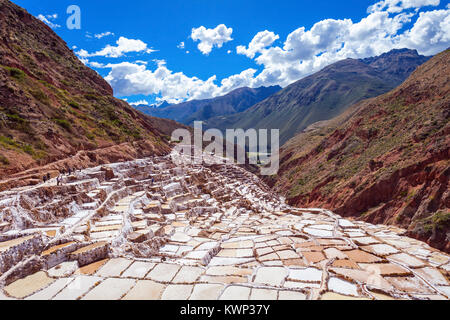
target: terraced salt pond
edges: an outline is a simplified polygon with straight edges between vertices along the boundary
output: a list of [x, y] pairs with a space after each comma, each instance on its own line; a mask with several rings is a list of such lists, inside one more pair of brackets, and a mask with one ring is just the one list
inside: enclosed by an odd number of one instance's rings
[[0, 299], [192, 299], [273, 300], [342, 299], [450, 299], [450, 257], [424, 243], [404, 236], [405, 231], [399, 228], [347, 220], [320, 208], [300, 209], [287, 206], [280, 197], [272, 193], [257, 177], [230, 163], [210, 165], [177, 165], [181, 156], [175, 153], [167, 157], [157, 157], [87, 169], [66, 177], [62, 186], [56, 186], [56, 182], [0, 193]]

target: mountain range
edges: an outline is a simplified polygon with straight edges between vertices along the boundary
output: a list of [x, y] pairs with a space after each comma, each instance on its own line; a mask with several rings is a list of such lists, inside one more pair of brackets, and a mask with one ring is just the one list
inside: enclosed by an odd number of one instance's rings
[[230, 128], [241, 128], [245, 129], [254, 128], [280, 129], [280, 146], [312, 123], [330, 119], [340, 114], [349, 106], [359, 101], [385, 93], [394, 88], [406, 79], [416, 68], [430, 58], [418, 54], [416, 50], [401, 49], [388, 52], [377, 57], [365, 59], [348, 59], [331, 64], [320, 71], [296, 82], [240, 113], [229, 115], [213, 117], [206, 122], [205, 126], [209, 128], [217, 128], [223, 130]]
[[242, 112], [246, 110], [250, 107], [282, 89], [278, 86], [266, 87], [254, 88], [243, 87], [232, 91], [226, 95], [210, 99], [188, 101], [183, 103], [171, 105], [164, 104], [156, 108], [143, 105], [136, 106], [135, 108], [145, 113], [155, 117], [170, 119], [175, 120], [181, 123], [192, 125], [194, 121], [206, 121], [212, 117], [222, 116], [234, 114]]

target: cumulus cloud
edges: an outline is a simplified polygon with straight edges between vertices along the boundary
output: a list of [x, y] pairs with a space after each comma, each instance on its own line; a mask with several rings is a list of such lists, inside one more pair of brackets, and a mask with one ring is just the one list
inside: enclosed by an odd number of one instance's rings
[[144, 42], [138, 39], [128, 39], [124, 37], [120, 37], [116, 42], [117, 46], [108, 45], [101, 50], [93, 53], [90, 53], [83, 49], [77, 52], [78, 56], [83, 58], [99, 56], [113, 58], [123, 57], [125, 53], [134, 52], [140, 52], [151, 53], [156, 51], [148, 47], [148, 45]]
[[405, 9], [418, 9], [422, 7], [429, 6], [436, 6], [440, 4], [440, 0], [384, 0], [376, 3], [368, 8], [368, 13], [373, 12], [385, 10], [390, 13], [397, 13], [402, 11]]
[[219, 24], [216, 28], [212, 29], [208, 29], [201, 25], [199, 28], [193, 28], [190, 36], [194, 42], [199, 41], [198, 48], [204, 55], [208, 55], [212, 51], [213, 47], [221, 48], [224, 43], [234, 40], [231, 37], [233, 30], [232, 28], [228, 28], [223, 24]]
[[184, 42], [180, 42], [177, 46], [177, 48], [182, 49], [186, 48], [185, 47], [185, 43]]
[[[420, 11], [412, 10], [425, 6], [435, 5], [438, 1], [428, 0], [416, 0], [404, 1], [384, 0], [376, 9], [370, 8], [367, 16], [357, 22], [347, 19], [327, 19], [317, 22], [310, 28], [300, 27], [294, 30], [283, 39], [273, 32], [266, 30], [257, 33], [247, 46], [241, 45], [236, 47], [237, 53], [246, 56], [260, 66], [260, 73], [253, 67], [219, 81], [214, 74], [205, 80], [188, 76], [183, 73], [170, 70], [165, 60], [154, 60], [155, 65], [151, 66], [139, 63], [124, 62], [115, 64], [99, 65], [110, 70], [106, 79], [112, 86], [117, 96], [148, 95], [157, 95], [156, 101], [166, 101], [170, 103], [178, 103], [186, 100], [210, 98], [225, 94], [237, 88], [245, 86], [252, 87], [275, 85], [286, 86], [337, 61], [348, 58], [362, 58], [378, 55], [396, 48], [404, 48], [417, 49], [421, 55], [434, 55], [450, 46], [450, 7], [439, 10]], [[215, 47], [221, 47], [226, 39], [231, 39], [232, 31], [224, 26], [213, 29], [199, 28], [193, 30], [193, 40], [200, 41], [199, 48], [206, 55]], [[402, 10], [391, 10], [398, 5]]]
[[414, 48], [426, 55], [432, 55], [448, 48], [450, 44], [450, 9], [445, 10], [438, 10], [425, 12], [421, 12], [416, 22], [412, 28], [400, 36], [400, 42], [401, 46]]
[[85, 65], [86, 64], [94, 68], [104, 68], [105, 66], [104, 64], [93, 61], [94, 62], [89, 62], [87, 59], [86, 61]]
[[237, 47], [237, 53], [245, 55], [250, 58], [254, 58], [255, 55], [265, 48], [271, 46], [275, 41], [279, 39], [279, 35], [277, 35], [272, 32], [266, 30], [257, 33], [248, 46], [248, 48], [242, 45]]
[[[254, 58], [256, 63], [264, 67], [263, 71], [251, 81], [254, 86], [279, 84], [285, 86], [334, 62], [347, 58], [360, 58], [378, 55], [395, 48], [406, 48], [417, 49], [421, 54], [432, 55], [443, 50], [450, 45], [450, 11], [449, 9], [422, 12], [418, 15], [413, 12], [401, 12], [393, 15], [387, 11], [372, 11], [369, 15], [358, 22], [354, 22], [349, 19], [328, 19], [320, 21], [313, 25], [309, 31], [302, 27], [297, 29], [288, 35], [282, 46], [276, 46], [250, 51], [251, 44], [246, 48], [240, 49], [240, 53], [252, 57], [254, 52], [259, 54]], [[418, 16], [411, 29], [403, 31], [404, 26]], [[413, 5], [402, 2], [406, 6]]]
[[61, 27], [61, 26], [57, 24], [52, 22], [52, 20], [56, 20], [58, 17], [59, 16], [55, 13], [56, 14], [47, 15], [39, 14], [37, 17], [37, 18], [49, 26], [50, 28], [55, 29]]
[[252, 80], [257, 70], [252, 68], [250, 68], [243, 71], [239, 74], [236, 74], [226, 78], [221, 81], [221, 85], [218, 89], [218, 91], [215, 95], [223, 95], [233, 90], [246, 86], [252, 86]]
[[185, 100], [200, 99], [204, 99], [226, 94], [230, 91], [243, 86], [249, 86], [251, 80], [254, 76], [256, 69], [248, 69], [243, 71], [239, 74], [233, 75], [222, 80], [219, 86], [216, 83], [216, 76], [213, 76], [206, 80], [202, 80], [196, 77], [189, 77], [181, 72], [174, 72], [168, 69], [164, 60], [155, 60], [156, 67], [153, 71], [145, 65], [141, 65], [136, 63], [125, 62], [114, 64], [107, 64], [102, 67], [111, 69], [109, 73], [105, 78], [111, 85], [114, 89], [115, 95], [120, 96], [147, 95], [156, 95], [160, 97], [158, 101], [166, 101], [170, 103], [178, 103]]

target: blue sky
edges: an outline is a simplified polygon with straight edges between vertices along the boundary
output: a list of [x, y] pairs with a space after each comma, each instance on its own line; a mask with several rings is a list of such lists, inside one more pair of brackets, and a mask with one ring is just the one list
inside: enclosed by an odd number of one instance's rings
[[[45, 22], [72, 47], [83, 62], [101, 74], [112, 86], [117, 97], [125, 99], [131, 103], [145, 101], [150, 104], [166, 100], [173, 103], [185, 100], [208, 98], [221, 95], [242, 86], [258, 87], [278, 84], [285, 86], [334, 62], [348, 57], [359, 58], [380, 54], [394, 48], [406, 47], [417, 49], [421, 54], [432, 55], [450, 46], [450, 9], [448, 1], [430, 0], [384, 0], [380, 1], [350, 0], [343, 1], [307, 0], [248, 0], [120, 1], [12, 0]], [[81, 11], [81, 30], [69, 30], [66, 25], [68, 5], [78, 5]]]

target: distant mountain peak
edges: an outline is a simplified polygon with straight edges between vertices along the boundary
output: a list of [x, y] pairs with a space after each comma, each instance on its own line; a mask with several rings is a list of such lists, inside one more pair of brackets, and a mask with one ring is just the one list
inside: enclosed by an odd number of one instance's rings
[[164, 100], [161, 104], [157, 105], [154, 105], [154, 107], [160, 108], [164, 108], [171, 105], [171, 104]]
[[388, 59], [393, 59], [394, 57], [403, 58], [426, 58], [427, 61], [430, 58], [419, 54], [417, 50], [415, 49], [401, 48], [403, 49], [393, 49], [389, 51], [378, 56], [376, 56], [360, 59], [359, 60], [367, 64], [372, 64], [373, 62]]
[[171, 119], [187, 124], [192, 124], [195, 120], [206, 121], [213, 117], [233, 114], [244, 111], [255, 104], [263, 100], [282, 89], [280, 86], [270, 86], [255, 88], [243, 87], [235, 89], [223, 96], [201, 100], [192, 100], [177, 104], [170, 105], [166, 103], [156, 108], [150, 108], [147, 106], [136, 106], [135, 108], [143, 112], [156, 117]]

